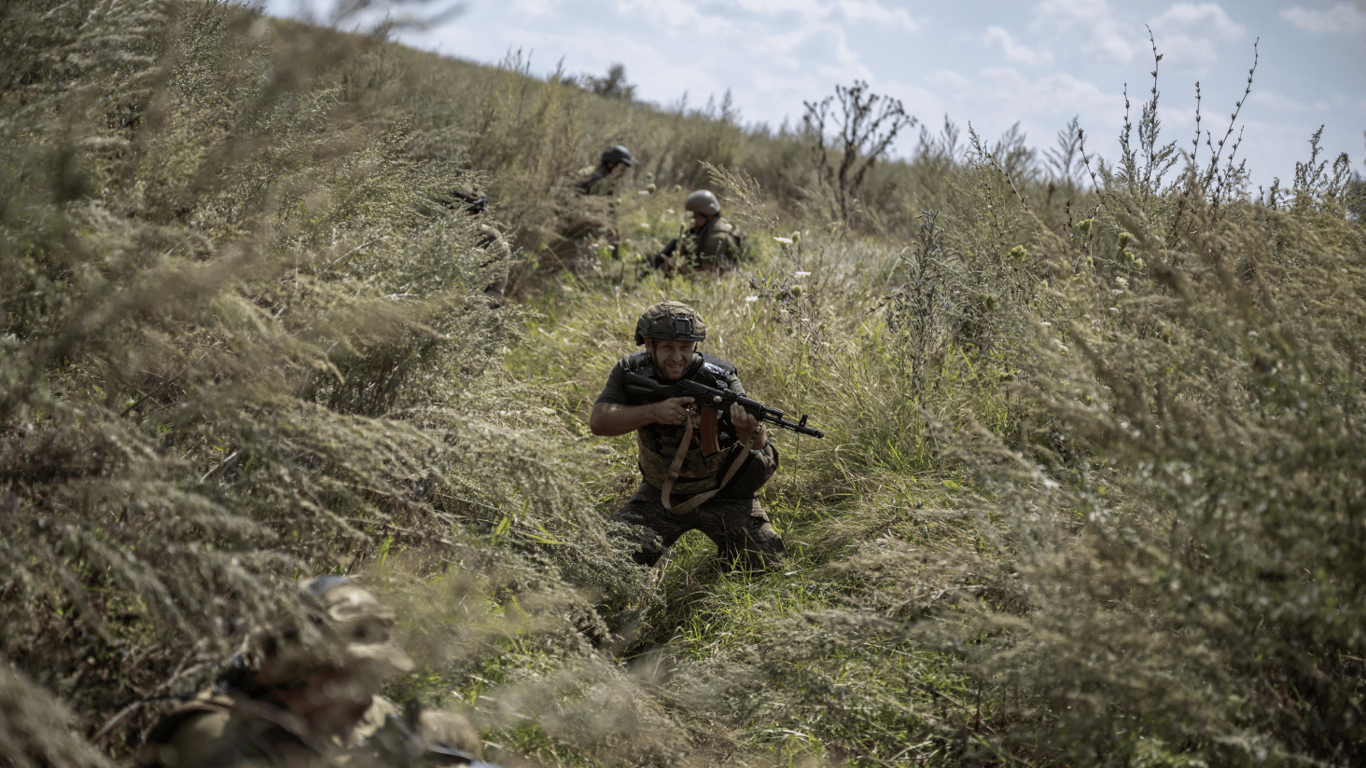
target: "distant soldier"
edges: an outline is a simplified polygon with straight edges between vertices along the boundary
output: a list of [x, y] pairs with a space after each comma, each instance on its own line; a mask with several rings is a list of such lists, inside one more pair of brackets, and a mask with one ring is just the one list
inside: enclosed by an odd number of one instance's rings
[[480, 268], [496, 265], [497, 275], [494, 281], [485, 288], [483, 292], [491, 308], [496, 308], [502, 305], [509, 278], [512, 255], [511, 249], [499, 230], [485, 222], [483, 218], [488, 202], [487, 194], [468, 187], [454, 189], [444, 202], [448, 208], [458, 211], [462, 210], [470, 216], [478, 218], [479, 233], [478, 246], [488, 256], [479, 264]]
[[630, 150], [621, 145], [612, 145], [601, 154], [599, 163], [593, 167], [586, 167], [578, 172], [572, 184], [581, 194], [599, 196], [614, 196], [617, 192], [617, 183], [625, 173], [626, 169], [632, 166], [632, 156]]
[[[304, 620], [254, 634], [211, 693], [204, 694], [170, 712], [153, 728], [135, 760], [138, 768], [310, 768], [345, 764], [355, 766], [386, 765], [379, 755], [397, 754], [394, 749], [369, 749], [368, 740], [387, 729], [400, 710], [377, 694], [390, 679], [413, 668], [413, 662], [390, 638], [395, 614], [349, 577], [327, 576], [300, 582]], [[476, 760], [482, 750], [476, 732], [466, 719], [453, 713], [424, 715], [416, 729], [400, 729], [417, 737], [459, 742], [448, 746]]]
[[[708, 332], [697, 310], [677, 301], [665, 301], [648, 307], [637, 322], [633, 341], [645, 349], [618, 361], [593, 407], [589, 424], [593, 435], [612, 436], [636, 432], [643, 484], [613, 519], [657, 533], [666, 549], [688, 530], [702, 530], [717, 546], [719, 556], [727, 563], [755, 569], [778, 564], [786, 555], [783, 543], [754, 494], [778, 468], [778, 454], [762, 423], [737, 403], [724, 413], [703, 415], [692, 397], [678, 397], [650, 402], [632, 393], [627, 374], [637, 374], [664, 385], [687, 378], [717, 389], [744, 394], [734, 365], [696, 350]], [[638, 563], [652, 566], [664, 551], [646, 546], [633, 555]], [[713, 442], [697, 439], [709, 428], [716, 438]], [[699, 423], [702, 418], [716, 419], [710, 426]]]
[[621, 180], [633, 163], [632, 153], [624, 145], [614, 145], [603, 151], [596, 166], [586, 166], [563, 179], [555, 196], [554, 220], [550, 227], [548, 247], [539, 261], [542, 273], [552, 273], [564, 269], [579, 272], [590, 270], [596, 265], [598, 252], [603, 248], [609, 249], [613, 258], [619, 257], [619, 238], [616, 209], [616, 197], [620, 192]]
[[670, 275], [677, 273], [685, 275], [694, 272], [724, 273], [732, 269], [748, 255], [745, 237], [738, 227], [723, 219], [719, 202], [713, 193], [707, 190], [696, 190], [685, 199], [685, 208], [692, 216], [693, 227], [671, 241], [651, 259], [650, 265]]

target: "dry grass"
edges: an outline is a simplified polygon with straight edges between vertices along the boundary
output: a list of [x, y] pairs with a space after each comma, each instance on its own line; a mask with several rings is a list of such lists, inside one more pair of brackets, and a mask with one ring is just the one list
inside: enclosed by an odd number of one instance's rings
[[[394, 691], [470, 711], [498, 762], [513, 765], [917, 764], [1144, 765], [1360, 764], [1363, 549], [1361, 337], [1366, 236], [1344, 211], [1354, 187], [1311, 158], [1283, 209], [1240, 199], [1232, 167], [1192, 169], [1167, 182], [1136, 153], [1121, 175], [1100, 171], [1094, 191], [1050, 183], [1019, 136], [967, 146], [949, 123], [907, 163], [879, 163], [864, 181], [861, 231], [829, 221], [804, 136], [740, 129], [729, 106], [663, 111], [528, 77], [518, 55], [493, 71], [302, 25], [269, 23], [231, 4], [28, 2], [7, 4], [0, 104], [0, 532], [15, 544], [0, 556], [1, 696], [0, 764], [95, 766], [126, 755], [161, 710], [209, 681], [250, 624], [273, 617], [298, 574], [358, 571], [403, 608], [409, 647], [425, 665]], [[590, 438], [583, 420], [643, 307], [666, 297], [692, 302], [714, 329], [705, 349], [737, 363], [750, 394], [827, 430], [824, 441], [781, 435], [782, 468], [762, 496], [794, 555], [782, 573], [725, 576], [700, 533], [682, 539], [663, 571], [632, 566], [607, 518], [635, 485], [633, 440]], [[619, 140], [640, 160], [614, 210], [624, 261], [588, 259], [575, 274], [535, 273], [516, 304], [490, 311], [480, 293], [494, 275], [472, 222], [437, 202], [455, 185], [483, 185], [527, 265], [556, 224], [552, 191], [563, 175]], [[722, 280], [663, 280], [636, 267], [680, 228], [683, 195], [711, 183], [754, 247], [754, 260]], [[1153, 163], [1164, 163], [1155, 122], [1139, 132]]]

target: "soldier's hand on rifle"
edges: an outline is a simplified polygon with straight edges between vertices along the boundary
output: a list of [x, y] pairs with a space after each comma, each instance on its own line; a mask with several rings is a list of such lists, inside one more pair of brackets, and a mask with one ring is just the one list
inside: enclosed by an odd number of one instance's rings
[[685, 424], [689, 416], [696, 411], [693, 397], [678, 397], [660, 401], [654, 404], [655, 414], [655, 421], [660, 424], [679, 425]]
[[731, 419], [736, 431], [736, 437], [741, 444], [748, 445], [756, 430], [758, 431], [758, 435], [756, 448], [761, 448], [767, 441], [765, 426], [738, 403], [732, 403], [730, 410]]

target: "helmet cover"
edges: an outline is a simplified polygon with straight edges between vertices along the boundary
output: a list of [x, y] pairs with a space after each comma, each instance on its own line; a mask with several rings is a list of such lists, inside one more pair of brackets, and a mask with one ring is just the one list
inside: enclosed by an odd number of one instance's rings
[[653, 305], [646, 309], [639, 319], [636, 326], [634, 340], [637, 345], [643, 345], [646, 339], [701, 342], [706, 339], [706, 325], [699, 313], [687, 305], [677, 301], [665, 301]]

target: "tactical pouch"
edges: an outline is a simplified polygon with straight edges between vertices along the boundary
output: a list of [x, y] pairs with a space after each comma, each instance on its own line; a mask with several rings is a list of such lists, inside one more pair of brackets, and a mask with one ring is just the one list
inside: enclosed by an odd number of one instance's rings
[[762, 449], [750, 452], [744, 463], [732, 479], [717, 495], [723, 498], [752, 498], [779, 468], [779, 455], [773, 443], [769, 441]]

